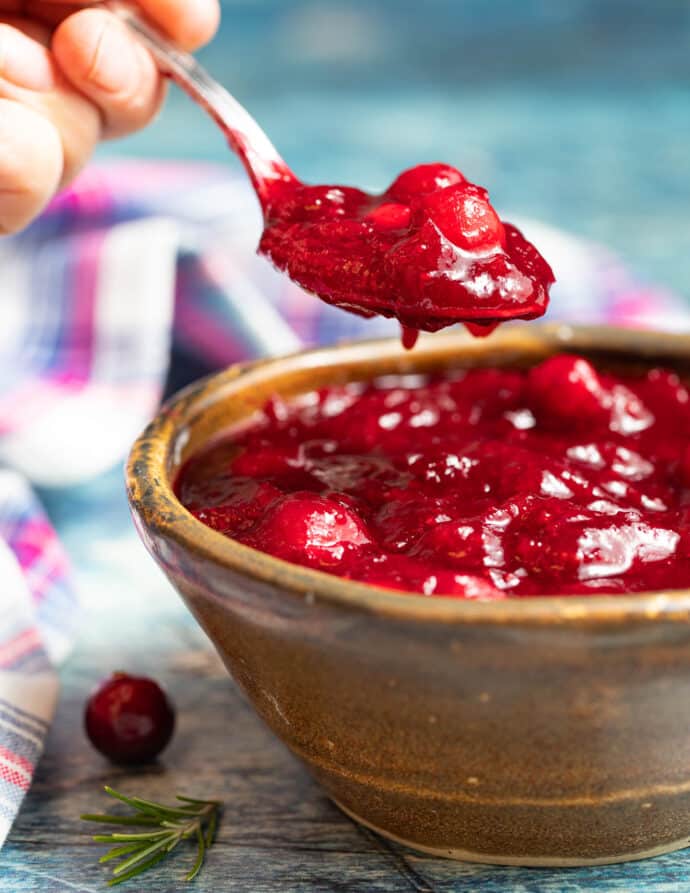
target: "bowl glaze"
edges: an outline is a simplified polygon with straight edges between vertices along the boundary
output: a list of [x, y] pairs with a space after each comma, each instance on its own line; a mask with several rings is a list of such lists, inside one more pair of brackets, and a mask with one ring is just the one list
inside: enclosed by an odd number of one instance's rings
[[578, 866], [640, 858], [690, 845], [690, 590], [624, 596], [540, 597], [486, 603], [398, 594], [295, 566], [236, 543], [200, 523], [176, 500], [171, 483], [182, 463], [214, 435], [247, 419], [275, 392], [285, 396], [333, 383], [399, 372], [422, 372], [489, 364], [530, 365], [557, 351], [581, 351], [600, 366], [621, 370], [664, 363], [690, 379], [690, 340], [685, 337], [619, 330], [530, 325], [508, 328], [483, 341], [456, 334], [424, 337], [411, 353], [392, 340], [345, 345], [233, 368], [192, 385], [167, 404], [134, 445], [127, 467], [128, 494], [135, 522], [144, 543], [209, 636], [229, 670], [268, 725], [306, 765], [340, 807], [358, 821], [391, 838], [436, 855], [497, 864]]

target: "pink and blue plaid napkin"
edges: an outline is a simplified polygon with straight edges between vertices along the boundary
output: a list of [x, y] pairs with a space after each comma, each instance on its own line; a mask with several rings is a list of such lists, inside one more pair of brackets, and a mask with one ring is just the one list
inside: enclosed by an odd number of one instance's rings
[[[254, 254], [261, 224], [255, 200], [246, 184], [217, 166], [123, 162], [89, 168], [26, 233], [0, 242], [0, 808], [0, 846], [4, 840], [32, 778], [57, 695], [56, 668], [69, 651], [79, 614], [68, 561], [33, 487], [63, 487], [95, 477], [122, 460], [131, 442], [156, 409], [167, 373], [173, 339], [186, 354], [199, 356], [207, 366], [220, 366], [245, 358], [289, 352], [300, 346], [396, 332], [395, 324], [384, 320], [365, 321], [332, 308], [301, 292]], [[551, 262], [557, 274], [551, 313], [559, 319], [684, 329], [689, 326], [685, 308], [673, 295], [639, 284], [610, 252], [538, 223], [517, 218], [517, 222]]]

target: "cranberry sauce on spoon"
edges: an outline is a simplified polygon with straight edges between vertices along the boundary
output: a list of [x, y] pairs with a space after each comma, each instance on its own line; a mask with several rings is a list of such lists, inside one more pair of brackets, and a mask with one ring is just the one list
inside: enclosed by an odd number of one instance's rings
[[404, 345], [412, 348], [419, 330], [433, 331], [463, 321], [474, 334], [486, 334], [506, 319], [532, 319], [545, 313], [553, 274], [548, 264], [514, 226], [502, 222], [490, 204], [485, 190], [470, 183], [457, 169], [443, 164], [425, 164], [403, 172], [382, 195], [372, 195], [351, 187], [307, 185], [295, 176], [256, 121], [193, 57], [173, 46], [129, 4], [112, 0], [109, 6], [149, 49], [161, 69], [206, 110], [224, 132], [233, 151], [239, 156], [252, 182], [263, 211], [265, 227], [258, 250], [306, 290], [339, 307], [364, 316], [379, 314], [401, 320]]
[[625, 593], [687, 586], [690, 573], [690, 404], [687, 389], [675, 374], [659, 368], [639, 375], [616, 375], [597, 370], [583, 357], [559, 354], [528, 370], [502, 368], [469, 370], [444, 377], [394, 376], [364, 384], [351, 384], [306, 394], [288, 405], [275, 398], [256, 421], [194, 456], [181, 472], [176, 487], [180, 499], [198, 519], [227, 536], [288, 561], [366, 583], [411, 592], [479, 599], [556, 594]]
[[501, 320], [532, 319], [545, 313], [553, 277], [550, 266], [513, 225], [502, 222], [491, 206], [486, 190], [467, 181], [457, 169], [443, 164], [425, 164], [403, 172], [382, 195], [372, 195], [353, 188], [337, 186], [309, 186], [295, 180], [279, 183], [265, 207], [265, 228], [259, 249], [299, 284], [331, 304], [364, 316], [381, 315], [398, 318], [404, 328], [404, 346], [413, 346], [417, 330], [435, 331], [456, 322], [464, 322], [474, 334], [488, 334]]

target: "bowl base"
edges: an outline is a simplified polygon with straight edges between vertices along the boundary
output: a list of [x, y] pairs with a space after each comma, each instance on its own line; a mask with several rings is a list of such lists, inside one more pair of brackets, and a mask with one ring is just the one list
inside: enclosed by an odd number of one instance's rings
[[579, 867], [615, 864], [646, 859], [682, 849], [690, 846], [690, 837], [686, 837], [642, 851], [593, 858], [577, 857], [496, 855], [455, 848], [443, 848], [431, 847], [402, 838], [367, 821], [345, 806], [335, 798], [331, 798], [337, 807], [350, 818], [381, 836], [419, 852], [441, 858], [452, 860], [500, 866], [545, 867]]

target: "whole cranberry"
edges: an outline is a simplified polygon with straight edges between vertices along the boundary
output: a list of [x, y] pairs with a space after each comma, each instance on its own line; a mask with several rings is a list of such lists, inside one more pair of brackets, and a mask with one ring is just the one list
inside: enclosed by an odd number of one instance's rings
[[425, 196], [424, 204], [427, 212], [443, 235], [457, 246], [468, 251], [482, 252], [501, 247], [505, 244], [505, 232], [502, 222], [488, 200], [488, 196], [485, 190], [466, 183], [459, 183]]
[[356, 552], [360, 547], [368, 545], [371, 541], [364, 523], [357, 513], [349, 509], [342, 502], [307, 491], [297, 491], [274, 501], [268, 508], [252, 532], [243, 541], [259, 549], [287, 560], [319, 568], [336, 567], [347, 554]]
[[417, 197], [441, 190], [453, 185], [466, 182], [463, 174], [456, 168], [440, 163], [418, 165], [402, 172], [390, 186], [386, 194], [399, 202], [407, 202]]
[[160, 754], [172, 737], [175, 721], [174, 708], [161, 687], [151, 678], [133, 676], [118, 672], [101, 683], [88, 700], [85, 712], [85, 729], [90, 740], [96, 749], [115, 763], [128, 764], [144, 763], [152, 760]]
[[568, 354], [558, 354], [548, 358], [531, 369], [528, 374], [528, 395], [537, 414], [545, 423], [566, 424], [576, 427], [588, 427], [605, 425], [610, 419], [610, 395], [603, 386], [597, 371], [586, 358]]

